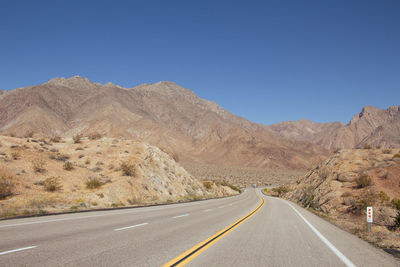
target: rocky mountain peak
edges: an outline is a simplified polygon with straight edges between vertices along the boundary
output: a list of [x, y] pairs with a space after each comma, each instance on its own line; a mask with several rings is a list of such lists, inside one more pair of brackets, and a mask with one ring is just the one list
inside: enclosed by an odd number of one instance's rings
[[94, 89], [101, 85], [100, 84], [93, 82], [86, 78], [77, 75], [70, 78], [60, 77], [62, 78], [54, 78], [50, 80], [47, 84], [58, 86], [63, 86], [75, 89]]

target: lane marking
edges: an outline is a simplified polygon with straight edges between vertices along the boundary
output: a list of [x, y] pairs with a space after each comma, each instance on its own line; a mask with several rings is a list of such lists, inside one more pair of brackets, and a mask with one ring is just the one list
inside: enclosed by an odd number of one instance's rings
[[220, 208], [224, 208], [226, 206], [219, 206], [221, 207], [217, 207]]
[[147, 223], [143, 223], [135, 225], [125, 227], [114, 229], [114, 231], [117, 231], [129, 229], [141, 226], [147, 225], [149, 223], [145, 222]]
[[210, 237], [181, 254], [166, 263], [162, 265], [162, 267], [183, 266], [195, 258], [207, 249], [236, 228], [241, 224], [247, 220], [257, 212], [258, 212], [265, 202], [264, 198], [260, 197], [262, 200], [258, 207], [243, 217], [224, 229], [220, 231], [216, 234]]
[[0, 251], [0, 255], [3, 255], [12, 253], [26, 250], [35, 248], [38, 246], [29, 246], [31, 247], [26, 247], [12, 250], [1, 252]]
[[212, 209], [207, 209], [202, 212], [208, 212], [214, 210]]
[[98, 217], [108, 216], [115, 215], [129, 214], [134, 212], [133, 211], [131, 212], [124, 212], [108, 214], [102, 214], [89, 216], [85, 216], [69, 218], [64, 218], [49, 220], [38, 221], [22, 223], [15, 224], [1, 225], [0, 224], [0, 228], [12, 227], [19, 226], [28, 225], [45, 223], [62, 221], [71, 220], [83, 219], [87, 218]]
[[356, 267], [356, 265], [354, 264], [343, 254], [328, 240], [305, 218], [291, 203], [281, 200], [290, 206], [297, 214], [311, 229], [333, 252], [346, 266], [351, 267]]
[[173, 218], [179, 218], [189, 216], [189, 214], [183, 214], [181, 215], [180, 215], [172, 217]]

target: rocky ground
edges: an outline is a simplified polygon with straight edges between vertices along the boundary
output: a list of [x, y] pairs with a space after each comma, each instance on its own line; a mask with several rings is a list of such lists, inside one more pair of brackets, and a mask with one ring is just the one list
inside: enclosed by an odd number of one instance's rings
[[[339, 151], [326, 161], [310, 171], [305, 175], [289, 186], [276, 188], [269, 193], [273, 195], [280, 196], [297, 202], [303, 206], [309, 208], [339, 226], [378, 246], [395, 249], [400, 249], [400, 149], [353, 149]], [[366, 213], [366, 206], [372, 206], [374, 210], [374, 221], [371, 234], [367, 232]]]
[[212, 181], [200, 181], [190, 174], [169, 155], [156, 147], [140, 142], [123, 139], [107, 138], [94, 134], [88, 137], [76, 137], [67, 139], [55, 138], [50, 139], [20, 138], [5, 136], [0, 136], [0, 217], [7, 217], [21, 215], [113, 207], [142, 205], [186, 201], [232, 195], [237, 194], [236, 188], [226, 183], [216, 183]]

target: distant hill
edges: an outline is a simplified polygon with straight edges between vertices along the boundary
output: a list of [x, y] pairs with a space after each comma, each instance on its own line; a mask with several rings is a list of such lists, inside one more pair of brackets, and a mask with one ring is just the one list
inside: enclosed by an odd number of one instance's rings
[[348, 124], [343, 124], [339, 122], [327, 123], [317, 123], [305, 120], [281, 122], [268, 127], [283, 137], [298, 140], [308, 141], [328, 149], [343, 148], [356, 148], [372, 146], [373, 147], [382, 147], [387, 148], [400, 146], [400, 106], [392, 106], [385, 110], [370, 106], [365, 106], [360, 113], [354, 116]]
[[81, 77], [76, 76], [71, 78], [55, 78], [44, 84], [13, 90], [0, 95], [0, 131], [4, 134], [14, 134], [19, 137], [32, 130], [37, 135], [49, 136], [60, 135], [69, 137], [78, 134], [86, 135], [97, 132], [110, 137], [122, 137], [147, 142], [179, 157], [182, 164], [188, 163], [192, 164], [230, 166], [245, 168], [278, 169], [306, 169], [327, 155], [326, 150], [303, 139], [285, 138], [266, 126], [250, 122], [223, 109], [215, 103], [198, 97], [191, 91], [171, 82], [160, 82], [153, 84], [144, 84], [130, 89], [109, 83], [102, 85]]

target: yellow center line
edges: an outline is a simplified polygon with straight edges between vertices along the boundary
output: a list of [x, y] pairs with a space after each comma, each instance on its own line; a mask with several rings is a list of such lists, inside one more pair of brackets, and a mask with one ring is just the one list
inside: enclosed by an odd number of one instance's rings
[[183, 266], [195, 258], [208, 248], [214, 244], [219, 240], [232, 231], [237, 227], [256, 213], [263, 206], [265, 201], [264, 198], [260, 197], [262, 201], [259, 206], [249, 213], [229, 226], [218, 232], [214, 235], [201, 242], [173, 259], [162, 265], [162, 267], [179, 266]]

